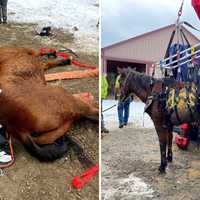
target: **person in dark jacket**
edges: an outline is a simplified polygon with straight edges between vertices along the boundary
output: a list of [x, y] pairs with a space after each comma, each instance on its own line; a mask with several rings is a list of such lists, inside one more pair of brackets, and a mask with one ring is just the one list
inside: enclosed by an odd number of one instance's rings
[[0, 0], [0, 23], [3, 23], [1, 22], [6, 23], [7, 23], [7, 4], [8, 0]]

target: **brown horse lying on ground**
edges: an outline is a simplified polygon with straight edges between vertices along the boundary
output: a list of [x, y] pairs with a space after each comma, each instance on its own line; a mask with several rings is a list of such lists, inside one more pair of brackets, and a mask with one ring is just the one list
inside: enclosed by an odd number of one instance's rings
[[6, 127], [9, 134], [20, 140], [29, 152], [41, 160], [53, 160], [62, 156], [68, 149], [67, 143], [68, 143], [71, 137], [63, 138], [63, 137], [75, 121], [82, 118], [86, 118], [98, 123], [98, 109], [90, 104], [71, 94], [66, 90], [61, 87], [47, 85], [44, 76], [44, 71], [49, 68], [64, 65], [66, 64], [66, 60], [53, 61], [49, 62], [40, 60], [40, 54], [30, 49], [22, 48], [0, 48], [0, 88], [2, 91], [0, 94], [0, 102], [1, 106], [0, 111], [0, 123]]
[[[148, 105], [145, 111], [151, 118], [154, 124], [159, 139], [161, 158], [161, 163], [159, 169], [161, 173], [165, 172], [165, 169], [167, 165], [167, 161], [172, 163], [172, 143], [173, 135], [172, 131], [173, 129], [173, 125], [179, 125], [180, 123], [178, 123], [173, 116], [169, 119], [171, 121], [166, 120], [166, 114], [167, 114], [165, 109], [163, 109], [162, 100], [163, 97], [161, 96], [162, 90], [163, 85], [169, 88], [176, 88], [180, 89], [184, 87], [184, 84], [168, 78], [163, 79], [157, 79], [135, 71], [130, 69], [120, 69], [121, 76], [120, 80], [121, 84], [121, 95], [122, 93], [121, 99], [126, 99], [129, 95], [133, 93], [140, 98], [141, 101]], [[199, 115], [197, 112], [197, 115], [193, 115], [194, 119], [191, 118], [190, 122], [194, 122], [194, 120], [198, 120]], [[185, 123], [189, 123], [189, 121], [181, 121], [181, 123]], [[166, 150], [168, 144], [168, 151], [166, 157]], [[151, 99], [150, 101], [149, 103], [149, 99]]]

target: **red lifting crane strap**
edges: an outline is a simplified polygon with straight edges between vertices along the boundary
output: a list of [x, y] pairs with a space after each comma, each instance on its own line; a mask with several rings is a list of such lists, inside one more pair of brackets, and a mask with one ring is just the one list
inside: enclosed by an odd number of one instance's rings
[[[43, 56], [45, 55], [49, 57], [52, 56], [55, 58], [57, 57], [61, 57], [65, 59], [67, 59], [72, 56], [72, 65], [75, 65], [82, 68], [84, 68], [87, 70], [75, 71], [57, 72], [55, 73], [45, 74], [45, 80], [48, 81], [58, 80], [67, 79], [73, 79], [91, 77], [98, 77], [99, 72], [98, 67], [94, 66], [89, 64], [81, 63], [75, 59], [75, 57], [70, 54], [66, 53], [67, 52], [59, 51], [57, 53], [56, 49], [52, 48], [41, 48], [40, 51], [39, 50], [41, 56]], [[72, 52], [72, 50], [68, 49], [68, 50]], [[76, 55], [74, 52], [73, 55]]]

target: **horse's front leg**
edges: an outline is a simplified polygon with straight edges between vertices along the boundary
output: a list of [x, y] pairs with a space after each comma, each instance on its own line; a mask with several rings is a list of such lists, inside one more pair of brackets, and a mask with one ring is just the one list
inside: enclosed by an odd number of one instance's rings
[[167, 158], [168, 162], [172, 162], [173, 159], [172, 146], [173, 135], [172, 131], [169, 131], [168, 136], [168, 149]]
[[165, 173], [165, 171], [167, 164], [166, 151], [168, 136], [168, 132], [164, 127], [163, 129], [161, 124], [160, 126], [158, 125], [155, 127], [158, 135], [160, 148], [161, 161], [159, 169], [160, 173]]

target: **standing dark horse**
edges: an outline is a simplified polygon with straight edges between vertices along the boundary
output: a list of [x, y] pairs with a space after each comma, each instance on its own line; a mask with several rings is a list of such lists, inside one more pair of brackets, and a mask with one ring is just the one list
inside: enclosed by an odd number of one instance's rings
[[[165, 169], [167, 165], [167, 161], [172, 163], [172, 142], [173, 136], [172, 132], [173, 128], [173, 125], [177, 125], [181, 124], [171, 115], [170, 122], [166, 119], [166, 110], [163, 109], [162, 101], [162, 97], [163, 85], [166, 87], [170, 87], [171, 89], [175, 88], [180, 90], [185, 87], [184, 83], [178, 82], [174, 80], [168, 78], [162, 79], [157, 79], [135, 71], [130, 69], [121, 69], [121, 84], [122, 92], [121, 98], [124, 99], [128, 97], [132, 93], [133, 93], [140, 98], [142, 102], [146, 104], [145, 112], [150, 116], [153, 121], [159, 139], [161, 158], [161, 163], [159, 169], [161, 173], [165, 172]], [[181, 123], [186, 123], [186, 121], [182, 121]], [[168, 151], [166, 150], [168, 145]], [[165, 101], [166, 103], [166, 98]]]

